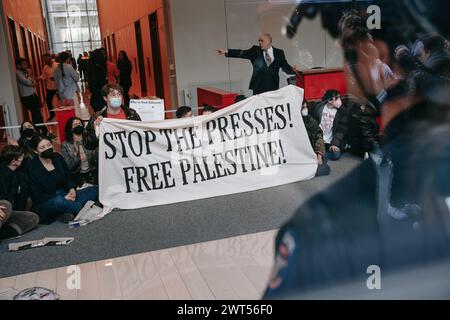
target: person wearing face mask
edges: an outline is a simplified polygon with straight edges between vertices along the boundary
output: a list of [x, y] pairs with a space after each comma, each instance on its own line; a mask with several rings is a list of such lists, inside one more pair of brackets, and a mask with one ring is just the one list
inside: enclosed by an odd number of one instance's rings
[[44, 137], [38, 136], [34, 136], [30, 142], [37, 155], [30, 163], [27, 168], [27, 172], [30, 194], [34, 204], [33, 209], [40, 217], [40, 223], [45, 224], [51, 223], [56, 220], [67, 223], [73, 220], [74, 218], [88, 201], [96, 201], [98, 197], [98, 187], [94, 186], [88, 187], [77, 191], [75, 182], [72, 179], [70, 171], [61, 155], [54, 152], [52, 143]]
[[331, 170], [324, 155], [325, 153], [325, 146], [323, 138], [323, 134], [322, 130], [319, 125], [319, 122], [315, 119], [309, 114], [309, 110], [308, 101], [304, 100], [302, 104], [301, 112], [303, 121], [311, 144], [313, 149], [317, 156], [318, 167], [316, 172], [316, 176], [322, 176], [329, 175]]
[[30, 144], [31, 139], [34, 135], [38, 134], [34, 125], [34, 124], [28, 121], [23, 121], [20, 128], [20, 133], [21, 135], [18, 141], [18, 145], [24, 150], [25, 161], [29, 161], [28, 160], [33, 158], [35, 154], [33, 149]]
[[123, 92], [122, 87], [116, 84], [107, 84], [102, 89], [102, 96], [107, 105], [106, 107], [92, 116], [86, 127], [85, 145], [88, 150], [96, 150], [98, 147], [98, 141], [97, 132], [103, 118], [108, 118], [122, 120], [128, 120], [141, 121], [141, 118], [135, 110], [124, 105]]
[[345, 141], [344, 141], [347, 131], [348, 116], [342, 102], [340, 92], [333, 89], [329, 89], [325, 93], [322, 99], [322, 103], [320, 103], [315, 107], [313, 116], [318, 121], [323, 132], [323, 136], [325, 144], [325, 155], [327, 159], [335, 161], [339, 160], [342, 154], [342, 152], [345, 146]]
[[65, 161], [77, 185], [81, 186], [85, 183], [92, 183], [96, 184], [96, 166], [95, 159], [96, 157], [94, 151], [86, 149], [84, 145], [84, 128], [81, 118], [73, 117], [67, 121], [65, 128], [65, 134], [66, 138], [61, 147], [61, 154]]
[[39, 222], [39, 218], [35, 213], [24, 211], [27, 196], [26, 193], [27, 188], [24, 177], [22, 167], [22, 163], [24, 159], [24, 151], [18, 146], [11, 145], [4, 148], [0, 156], [0, 240], [19, 236], [27, 232], [36, 227]]

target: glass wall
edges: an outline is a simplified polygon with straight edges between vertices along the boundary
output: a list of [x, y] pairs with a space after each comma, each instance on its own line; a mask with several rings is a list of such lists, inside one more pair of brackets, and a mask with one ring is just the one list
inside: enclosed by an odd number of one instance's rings
[[94, 0], [44, 0], [43, 4], [47, 22], [52, 51], [56, 53], [66, 50], [71, 50], [74, 57], [76, 57], [80, 54], [101, 47], [101, 39], [96, 1]]

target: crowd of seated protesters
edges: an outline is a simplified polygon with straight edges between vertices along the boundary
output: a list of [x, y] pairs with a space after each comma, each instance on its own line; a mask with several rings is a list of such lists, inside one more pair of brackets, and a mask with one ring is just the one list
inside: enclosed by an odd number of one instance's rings
[[[118, 84], [106, 84], [102, 90], [102, 97], [106, 105], [103, 109], [92, 115], [86, 127], [80, 118], [74, 117], [67, 122], [65, 128], [66, 139], [61, 146], [61, 155], [55, 152], [51, 140], [37, 129], [32, 122], [24, 121], [20, 129], [21, 136], [16, 144], [3, 149], [0, 176], [2, 181], [0, 203], [0, 222], [3, 238], [21, 234], [34, 228], [38, 223], [47, 224], [56, 220], [66, 223], [70, 222], [89, 200], [98, 201], [98, 169], [98, 128], [103, 118], [141, 121], [138, 113], [124, 104], [123, 90]], [[321, 102], [314, 105], [305, 101], [301, 107], [301, 113], [311, 145], [317, 156], [318, 169], [315, 176], [329, 175], [331, 170], [328, 164], [328, 160], [339, 160], [344, 150], [350, 145], [350, 152], [360, 157], [374, 149], [378, 143], [377, 138], [378, 129], [372, 109], [355, 104], [350, 107], [344, 105], [338, 90], [330, 89], [325, 92]], [[191, 106], [180, 106], [175, 113], [177, 118], [193, 117]], [[206, 105], [202, 108], [204, 115], [216, 112], [217, 108]], [[236, 97], [235, 102], [244, 101], [246, 97], [242, 95]]]

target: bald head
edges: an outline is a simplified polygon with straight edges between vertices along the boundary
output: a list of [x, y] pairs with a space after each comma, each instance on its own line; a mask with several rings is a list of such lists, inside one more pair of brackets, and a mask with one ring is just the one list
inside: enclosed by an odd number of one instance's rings
[[258, 41], [259, 45], [262, 50], [266, 50], [270, 48], [272, 44], [272, 37], [270, 34], [266, 33], [262, 33], [259, 38]]

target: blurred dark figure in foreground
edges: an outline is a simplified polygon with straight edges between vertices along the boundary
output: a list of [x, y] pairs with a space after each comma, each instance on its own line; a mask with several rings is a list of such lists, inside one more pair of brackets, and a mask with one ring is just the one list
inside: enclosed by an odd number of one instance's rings
[[[324, 26], [332, 35], [338, 33], [345, 60], [345, 70], [350, 92], [358, 103], [380, 114], [384, 130], [379, 152], [371, 153], [369, 158], [342, 180], [308, 200], [281, 229], [276, 238], [276, 252], [274, 269], [264, 298], [268, 299], [317, 297], [360, 298], [376, 298], [435, 297], [450, 290], [448, 273], [428, 268], [450, 262], [450, 79], [447, 71], [450, 65], [446, 48], [433, 55], [434, 45], [423, 54], [414, 56], [412, 48], [415, 41], [432, 34], [447, 38], [450, 34], [450, 22], [447, 17], [450, 9], [450, 2], [446, 0], [406, 1], [375, 0], [365, 1], [367, 5], [375, 4], [381, 8], [381, 29], [369, 31], [366, 10], [341, 12], [339, 24], [323, 19]], [[383, 64], [387, 65], [399, 76], [387, 86], [383, 81]], [[319, 8], [330, 11], [333, 5], [320, 2]], [[434, 292], [429, 286], [438, 284], [442, 287]]]

